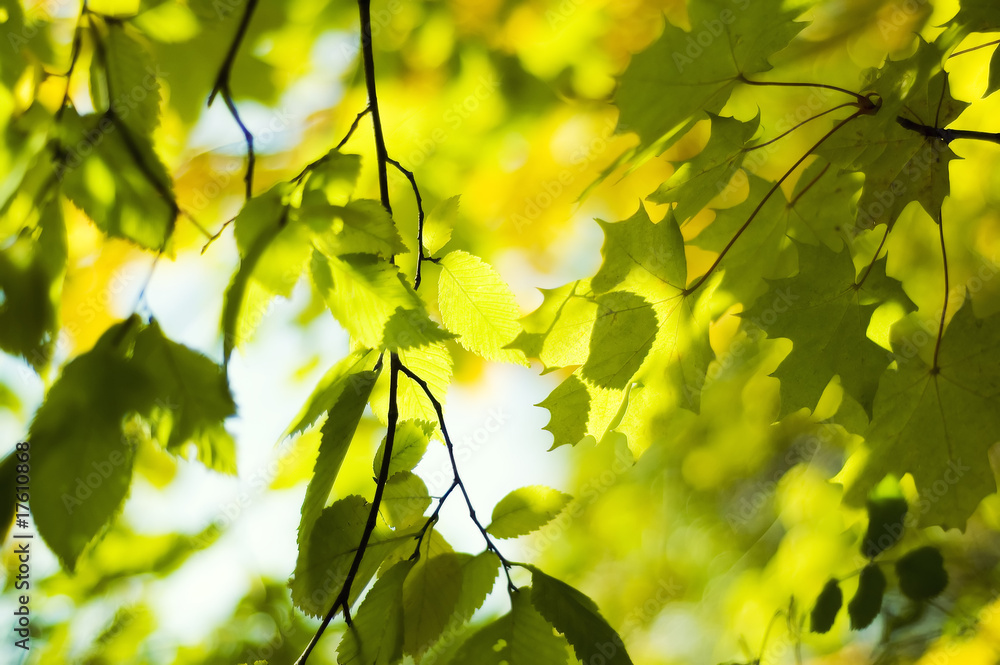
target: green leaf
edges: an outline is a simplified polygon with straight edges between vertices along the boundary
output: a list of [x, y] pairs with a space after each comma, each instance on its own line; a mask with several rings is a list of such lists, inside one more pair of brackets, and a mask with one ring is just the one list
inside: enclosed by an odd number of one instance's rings
[[861, 545], [861, 553], [871, 560], [893, 546], [900, 540], [904, 530], [904, 521], [908, 508], [906, 500], [900, 496], [868, 499], [867, 506], [869, 521], [865, 536]]
[[[922, 498], [918, 512], [922, 525], [963, 526], [983, 498], [998, 490], [988, 459], [988, 452], [995, 442], [1000, 431], [1000, 354], [995, 353], [1000, 343], [1000, 314], [981, 320], [974, 317], [970, 301], [966, 300], [947, 326], [940, 344], [937, 370], [927, 366], [911, 346], [897, 346], [897, 368], [887, 370], [880, 381], [871, 424], [865, 436], [870, 452], [859, 475], [847, 490], [845, 500], [855, 505], [862, 503], [870, 490], [889, 473], [898, 477], [909, 472]], [[943, 482], [948, 486], [943, 492], [935, 487]]]
[[543, 364], [545, 373], [567, 366], [581, 365], [588, 359], [591, 334], [598, 309], [596, 302], [589, 295], [591, 290], [589, 280], [578, 280], [555, 289], [540, 289], [544, 300], [536, 310], [521, 320], [524, 330], [507, 346], [522, 350], [526, 356], [539, 359]]
[[402, 240], [390, 215], [378, 201], [362, 199], [352, 201], [343, 206], [329, 204], [324, 195], [314, 196], [305, 196], [298, 212], [298, 219], [309, 226], [317, 234], [316, 247], [328, 256], [359, 253], [377, 254], [387, 258], [408, 251]]
[[220, 367], [203, 355], [165, 337], [158, 324], [154, 321], [137, 335], [132, 362], [156, 378], [157, 398], [150, 417], [154, 436], [163, 447], [176, 454], [182, 453], [184, 445], [190, 441], [194, 444], [198, 459], [208, 467], [224, 473], [236, 474], [236, 458], [235, 443], [224, 427], [224, 420], [236, 414], [236, 406], [231, 395], [225, 374]]
[[161, 96], [154, 62], [143, 45], [127, 32], [125, 23], [107, 22], [108, 31], [106, 36], [97, 36], [103, 43], [107, 80], [108, 106], [135, 137], [148, 141], [159, 123]]
[[93, 348], [67, 364], [36, 413], [29, 430], [32, 458], [32, 484], [46, 490], [32, 493], [31, 508], [39, 532], [65, 568], [72, 570], [84, 549], [105, 528], [120, 509], [129, 490], [134, 452], [134, 436], [126, 429], [125, 420], [131, 414], [146, 414], [154, 407], [156, 396], [155, 377], [126, 359], [126, 351], [139, 325], [138, 316], [108, 328]]
[[948, 583], [948, 575], [943, 566], [943, 558], [939, 550], [932, 546], [926, 546], [911, 551], [898, 560], [895, 567], [899, 580], [900, 590], [909, 598], [916, 601], [928, 600], [937, 596], [944, 591]]
[[[300, 535], [299, 550], [294, 575], [290, 583], [293, 603], [309, 616], [319, 617], [325, 615], [341, 590], [362, 537], [371, 505], [360, 496], [350, 495], [325, 508], [316, 520], [306, 540]], [[377, 522], [364, 553], [360, 567], [352, 585], [350, 603], [354, 602], [386, 557], [406, 542], [410, 542], [410, 534], [393, 531]]]
[[298, 538], [300, 560], [303, 551], [308, 551], [313, 526], [327, 502], [365, 408], [376, 377], [374, 372], [364, 371], [345, 377], [339, 383], [341, 390], [335, 395], [330, 395], [326, 421], [321, 429], [321, 438], [313, 475], [307, 487], [302, 507]]
[[475, 612], [482, 606], [495, 584], [500, 568], [500, 561], [494, 553], [489, 551], [485, 551], [473, 556], [462, 553], [456, 555], [459, 559], [461, 566], [461, 589], [454, 609], [453, 621], [462, 624], [470, 620]]
[[857, 591], [848, 605], [848, 613], [850, 617], [852, 629], [857, 630], [865, 628], [871, 624], [881, 610], [884, 592], [887, 584], [885, 576], [878, 564], [870, 563], [861, 571]]
[[425, 251], [428, 256], [433, 256], [438, 252], [450, 241], [454, 225], [458, 214], [460, 197], [456, 195], [441, 202], [428, 213], [424, 221], [423, 234], [423, 243]]
[[742, 75], [748, 77], [771, 69], [768, 59], [784, 47], [806, 24], [793, 22], [798, 12], [784, 9], [782, 0], [755, 1], [739, 8], [726, 0], [698, 0], [690, 3], [688, 9], [691, 31], [686, 31], [667, 23], [660, 38], [649, 47], [633, 57], [621, 79], [615, 97], [615, 104], [621, 109], [618, 132], [633, 131], [640, 136], [640, 150], [652, 146], [683, 128], [689, 117], [700, 112], [717, 113], [722, 110]]
[[528, 566], [532, 573], [532, 588], [531, 602], [544, 618], [566, 637], [579, 659], [587, 663], [596, 662], [599, 658], [610, 665], [631, 665], [631, 660], [620, 637], [600, 614], [597, 607], [591, 599], [572, 587], [543, 573], [533, 566]]
[[451, 336], [440, 329], [428, 316], [422, 301], [405, 281], [396, 266], [370, 255], [354, 254], [333, 258], [315, 250], [312, 262], [313, 280], [334, 316], [355, 341], [370, 348], [411, 349], [447, 339]]
[[[438, 343], [412, 349], [399, 350], [399, 356], [402, 364], [419, 376], [425, 381], [434, 397], [443, 405], [451, 382], [453, 366], [451, 354], [443, 344]], [[420, 420], [437, 423], [437, 416], [432, 404], [419, 385], [406, 376], [400, 375], [398, 379], [397, 402], [399, 420]], [[389, 377], [387, 372], [380, 377], [373, 391], [371, 403], [373, 413], [383, 425], [387, 424], [389, 392]]]
[[454, 552], [424, 559], [415, 566], [406, 580], [403, 597], [404, 619], [404, 649], [407, 654], [419, 656], [432, 644], [447, 626], [459, 600], [463, 582], [461, 560]]
[[372, 376], [371, 372], [376, 362], [377, 352], [367, 349], [358, 349], [350, 353], [331, 368], [318, 383], [310, 396], [282, 438], [300, 433], [307, 429], [324, 413], [331, 409], [342, 393], [349, 392], [369, 394], [371, 390], [369, 383]]
[[835, 621], [836, 616], [843, 604], [843, 594], [836, 579], [830, 579], [826, 584], [817, 599], [810, 616], [812, 632], [821, 633], [828, 633]]
[[596, 297], [599, 309], [590, 342], [590, 354], [582, 369], [582, 377], [601, 387], [621, 390], [628, 386], [636, 372], [638, 372], [652, 346], [660, 325], [653, 307], [641, 296], [625, 291], [617, 291]]
[[494, 507], [491, 524], [486, 527], [487, 532], [498, 538], [511, 538], [527, 534], [542, 527], [558, 515], [573, 498], [569, 495], [544, 486], [530, 486], [517, 489], [508, 494]]
[[432, 502], [425, 484], [420, 477], [408, 471], [400, 471], [388, 478], [384, 491], [381, 507], [386, 521], [393, 527], [402, 528], [414, 525], [421, 521], [425, 512]]
[[361, 604], [354, 618], [353, 625], [347, 629], [338, 648], [338, 664], [343, 665], [390, 665], [402, 657], [404, 621], [403, 605], [404, 583], [411, 571], [414, 562], [406, 560], [397, 563], [387, 570], [375, 583]]
[[558, 665], [567, 663], [566, 642], [554, 633], [552, 625], [538, 612], [533, 604], [533, 589], [522, 588], [511, 594], [511, 612], [481, 629], [466, 641], [451, 661], [454, 665], [472, 664], [483, 665]]
[[877, 260], [869, 272], [861, 273], [864, 280], [859, 286], [849, 248], [836, 253], [823, 246], [815, 246], [796, 243], [800, 267], [797, 276], [770, 282], [768, 291], [742, 314], [743, 318], [754, 322], [772, 338], [783, 337], [792, 340], [792, 350], [773, 374], [780, 380], [781, 417], [803, 408], [814, 409], [831, 378], [839, 375], [842, 388], [871, 414], [879, 380], [891, 360], [887, 351], [869, 339], [866, 333], [873, 313], [887, 298], [909, 310], [915, 309], [898, 282], [885, 274], [885, 259]]
[[[401, 471], [410, 471], [418, 464], [425, 452], [430, 438], [437, 427], [433, 422], [417, 420], [404, 420], [397, 423], [392, 453], [389, 466], [389, 475], [391, 476]], [[382, 464], [386, 439], [384, 437], [373, 460], [373, 473], [378, 474]]]
[[740, 169], [747, 154], [748, 144], [759, 129], [760, 121], [759, 113], [752, 121], [746, 122], [709, 113], [711, 132], [707, 145], [695, 157], [682, 163], [665, 183], [647, 198], [657, 203], [676, 203], [673, 212], [679, 220], [686, 221], [706, 207], [710, 201], [726, 190], [731, 179]]
[[565, 445], [575, 445], [587, 435], [587, 416], [590, 409], [591, 398], [588, 387], [575, 372], [556, 387], [543, 401], [536, 405], [548, 409], [551, 414], [548, 424], [543, 428], [551, 432], [554, 438], [552, 449]]
[[443, 323], [448, 330], [460, 335], [458, 342], [465, 348], [489, 360], [511, 362], [517, 364], [528, 364], [522, 354], [515, 349], [505, 348], [520, 332], [518, 306], [510, 289], [493, 268], [477, 257], [461, 251], [452, 251], [440, 260], [441, 271], [438, 286], [438, 302]]
[[287, 188], [280, 183], [263, 194], [248, 201], [234, 220], [234, 232], [241, 255], [241, 261], [226, 293], [223, 311], [224, 357], [227, 365], [233, 349], [247, 341], [268, 313], [271, 300], [276, 296], [290, 297], [312, 251], [309, 231], [307, 226], [289, 221], [289, 212], [284, 203]]
[[[778, 268], [782, 264], [778, 259], [782, 247], [786, 245], [786, 200], [779, 188], [770, 197], [750, 224], [730, 248], [720, 264], [724, 272], [719, 288], [729, 292], [745, 303], [752, 303], [765, 289], [764, 279], [781, 276]], [[749, 174], [749, 193], [744, 201], [734, 206], [716, 211], [716, 218], [691, 241], [693, 245], [720, 254], [745, 224], [772, 186], [770, 182], [754, 174]]]
[[67, 235], [59, 198], [55, 198], [41, 209], [37, 228], [33, 233], [26, 227], [15, 241], [0, 251], [0, 348], [9, 353], [19, 355], [29, 362], [37, 371], [42, 371], [51, 360], [59, 333], [59, 308], [67, 257]]
[[354, 154], [345, 154], [333, 149], [312, 164], [305, 182], [303, 199], [307, 200], [311, 194], [322, 194], [327, 203], [337, 206], [347, 205], [350, 201], [360, 174], [361, 164], [361, 156]]
[[603, 263], [590, 282], [595, 293], [603, 293], [624, 284], [624, 289], [652, 297], [672, 296], [680, 293], [686, 287], [687, 271], [684, 250], [684, 241], [673, 213], [669, 212], [665, 219], [654, 225], [641, 203], [638, 210], [629, 220], [613, 223], [597, 220], [605, 234], [605, 241], [602, 249]]
[[60, 125], [63, 129], [63, 145], [67, 152], [64, 165], [57, 166], [57, 176], [62, 178], [62, 190], [70, 200], [88, 216], [100, 230], [109, 236], [127, 239], [146, 249], [158, 250], [164, 248], [174, 226], [178, 208], [172, 194], [172, 181], [149, 141], [139, 137], [126, 138], [109, 116], [93, 114], [82, 116], [70, 108], [64, 110]]
[[989, 75], [987, 87], [984, 93], [984, 97], [988, 96], [1000, 89], [1000, 48], [995, 48], [991, 57], [989, 67]]
[[859, 117], [820, 150], [835, 162], [863, 172], [865, 179], [856, 215], [856, 225], [862, 229], [885, 223], [891, 229], [899, 215], [910, 202], [917, 200], [932, 219], [937, 219], [943, 199], [950, 192], [948, 163], [957, 157], [946, 142], [903, 127], [897, 121], [898, 116], [920, 124], [946, 128], [969, 104], [953, 99], [950, 93], [946, 74], [942, 69], [943, 54], [937, 44], [928, 44], [921, 40], [916, 53], [905, 60], [887, 62], [871, 76], [864, 88], [881, 96], [882, 106], [876, 115]]

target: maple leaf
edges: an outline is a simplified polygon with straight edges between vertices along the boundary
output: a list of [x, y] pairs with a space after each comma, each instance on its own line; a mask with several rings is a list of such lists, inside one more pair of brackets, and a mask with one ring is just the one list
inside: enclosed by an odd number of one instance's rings
[[876, 261], [869, 272], [856, 282], [854, 265], [847, 247], [838, 253], [825, 248], [797, 243], [800, 269], [794, 277], [772, 281], [768, 292], [741, 316], [753, 321], [771, 337], [783, 337], [793, 340], [793, 348], [772, 375], [780, 380], [781, 417], [802, 408], [814, 408], [830, 380], [837, 374], [844, 390], [871, 414], [879, 379], [890, 361], [890, 354], [866, 336], [872, 313], [889, 298], [910, 310], [915, 309], [897, 281], [885, 275], [885, 259]]
[[863, 469], [850, 485], [845, 498], [851, 504], [863, 503], [868, 491], [888, 474], [911, 474], [921, 498], [912, 509], [923, 525], [963, 527], [982, 499], [998, 489], [988, 458], [988, 451], [1000, 437], [1000, 314], [977, 320], [968, 297], [950, 322], [940, 343], [937, 367], [928, 366], [918, 355], [908, 358], [906, 353], [897, 350], [897, 368], [887, 370], [879, 384], [874, 406], [874, 417], [865, 436], [870, 452]]
[[784, 9], [782, 0], [764, 0], [749, 2], [726, 0], [696, 0], [689, 4], [690, 32], [666, 23], [661, 37], [647, 49], [634, 57], [621, 79], [615, 102], [621, 110], [618, 132], [633, 131], [640, 135], [641, 150], [675, 134], [687, 124], [689, 117], [700, 112], [718, 113], [727, 102], [733, 90], [743, 77], [772, 69], [768, 59], [788, 44], [806, 24], [793, 22], [798, 12]]

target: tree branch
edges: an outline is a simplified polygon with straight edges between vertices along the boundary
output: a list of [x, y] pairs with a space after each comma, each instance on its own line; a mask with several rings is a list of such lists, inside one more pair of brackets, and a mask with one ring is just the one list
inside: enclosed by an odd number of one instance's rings
[[[400, 371], [417, 384], [429, 399], [435, 411], [445, 442], [453, 472], [453, 484], [441, 499], [441, 504], [456, 486], [460, 489], [469, 510], [470, 517], [485, 539], [487, 550], [492, 552], [497, 556], [504, 568], [508, 584], [508, 590], [512, 592], [517, 590], [510, 576], [510, 569], [514, 564], [505, 558], [493, 542], [488, 533], [477, 517], [473, 504], [465, 486], [461, 479], [454, 452], [454, 448], [446, 427], [442, 406], [439, 400], [434, 396], [426, 382], [404, 365], [400, 365]], [[420, 534], [420, 538], [432, 520], [428, 520], [427, 524]], [[437, 514], [440, 509], [440, 504], [432, 517]]]
[[969, 130], [940, 128], [915, 122], [899, 115], [896, 119], [898, 124], [904, 128], [930, 138], [936, 138], [948, 143], [954, 140], [963, 139], [986, 141], [1000, 144], [1000, 133], [993, 133]]
[[256, 8], [258, 0], [248, 0], [236, 32], [221, 66], [206, 105], [211, 106], [216, 95], [220, 93], [231, 115], [244, 135], [247, 146], [248, 159], [247, 170], [244, 177], [245, 185], [245, 197], [248, 201], [252, 195], [252, 186], [255, 158], [252, 134], [242, 121], [239, 115], [232, 97], [230, 87], [230, 78], [233, 65], [241, 44], [247, 32], [252, 15]]
[[387, 420], [387, 431], [382, 462], [376, 483], [376, 487], [368, 517], [363, 533], [342, 588], [332, 606], [302, 654], [294, 665], [304, 665], [326, 628], [340, 610], [344, 612], [345, 619], [350, 626], [350, 593], [371, 537], [377, 523], [381, 501], [388, 478], [398, 416], [398, 409], [395, 398], [398, 390], [398, 376], [402, 366], [397, 354], [393, 353], [390, 357], [390, 396]]

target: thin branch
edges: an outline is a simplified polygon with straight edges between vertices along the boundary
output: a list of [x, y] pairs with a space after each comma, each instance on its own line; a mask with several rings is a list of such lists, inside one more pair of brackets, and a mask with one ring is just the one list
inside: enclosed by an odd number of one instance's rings
[[252, 134], [241, 120], [231, 95], [230, 82], [231, 71], [241, 44], [247, 33], [251, 18], [259, 0], [248, 0], [234, 37], [227, 52], [207, 101], [207, 106], [211, 106], [216, 95], [220, 92], [230, 113], [243, 133], [247, 145], [248, 161], [245, 177], [245, 196], [248, 201], [252, 195], [252, 185], [255, 157]]
[[418, 258], [415, 270], [414, 285], [414, 291], [419, 288], [421, 281], [421, 266], [423, 261], [426, 260], [423, 249], [423, 236], [425, 216], [420, 192], [413, 173], [405, 168], [397, 161], [391, 158], [387, 158], [388, 163], [392, 165], [403, 174], [409, 181], [414, 194], [418, 214], [417, 237]]
[[60, 120], [64, 110], [70, 102], [71, 78], [74, 71], [80, 54], [81, 48], [83, 26], [82, 25], [84, 17], [88, 12], [87, 0], [83, 0], [80, 15], [74, 33], [71, 49], [71, 57], [69, 66], [65, 75], [66, 81], [66, 86], [61, 104], [55, 115], [56, 122]]
[[371, 0], [358, 0], [359, 11], [361, 22], [361, 41], [366, 87], [369, 100], [369, 111], [372, 117], [373, 129], [377, 160], [380, 194], [380, 199], [383, 206], [391, 216], [392, 212], [388, 189], [387, 166], [389, 160], [386, 148], [378, 102], [374, 68], [374, 58], [372, 46]]
[[871, 112], [863, 108], [859, 109], [838, 123], [806, 151], [771, 187], [751, 213], [746, 221], [737, 231], [710, 267], [693, 285], [682, 291], [682, 295], [687, 296], [699, 289], [719, 265], [727, 253], [755, 218], [769, 199], [780, 186], [798, 167], [809, 156], [828, 139], [849, 122], [860, 116]]
[[[512, 592], [517, 590], [510, 576], [510, 569], [513, 565], [498, 549], [477, 517], [473, 504], [459, 473], [453, 445], [446, 427], [442, 406], [439, 400], [434, 396], [426, 382], [404, 365], [400, 365], [400, 371], [417, 384], [430, 401], [435, 411], [447, 449], [454, 476], [453, 482], [460, 490], [465, 500], [471, 519], [482, 535], [486, 543], [486, 548], [497, 556], [504, 568], [508, 584], [508, 590]], [[449, 491], [442, 499], [446, 498]]]
[[[333, 150], [338, 151], [343, 147], [357, 129], [362, 118], [370, 112], [370, 105], [358, 114], [345, 135], [335, 147]], [[290, 182], [295, 183], [300, 181], [311, 171], [324, 162], [329, 158], [330, 153], [328, 152], [312, 162], [306, 165], [299, 174], [292, 178]]]
[[348, 141], [356, 130], [362, 118], [371, 111], [371, 107], [369, 104], [365, 109], [358, 113], [358, 114], [345, 135], [335, 147], [335, 150], [340, 150]]
[[943, 226], [943, 217], [939, 209], [937, 221], [939, 228], [939, 234], [944, 273], [944, 297], [937, 338], [936, 341], [931, 372], [936, 373], [940, 370], [938, 362], [940, 350], [949, 300], [949, 289], [950, 291], [948, 264]]
[[351, 626], [349, 610], [351, 590], [370, 540], [376, 526], [383, 494], [387, 483], [398, 418], [398, 408], [395, 400], [398, 390], [398, 375], [403, 368], [397, 354], [390, 354], [390, 396], [387, 420], [387, 431], [382, 462], [379, 471], [371, 507], [363, 533], [341, 590], [333, 604], [303, 652], [294, 665], [304, 665], [327, 627], [339, 611], [343, 610], [346, 622]]
[[994, 40], [983, 44], [958, 51], [952, 53], [949, 57], [950, 58], [965, 54], [972, 52], [994, 45], [1000, 44], [1000, 40]]
[[[304, 665], [326, 628], [341, 609], [349, 624], [350, 591], [378, 519], [381, 501], [387, 481], [398, 418], [398, 376], [403, 367], [396, 353], [390, 353], [390, 381], [388, 401], [387, 430], [382, 462], [376, 482], [375, 493], [363, 534], [345, 581], [337, 598], [295, 665]], [[365, 80], [369, 98], [368, 112], [372, 115], [374, 136], [378, 165], [381, 204], [391, 216], [391, 204], [388, 191], [387, 168], [388, 159], [378, 106], [373, 57], [370, 0], [358, 0], [361, 29], [360, 37], [363, 54]], [[348, 135], [352, 134], [364, 111], [356, 119]]]
[[243, 122], [237, 110], [235, 103], [232, 98], [228, 83], [228, 80], [220, 91], [224, 101], [231, 115], [242, 132], [247, 146], [247, 168], [244, 176], [245, 188], [245, 197], [247, 201], [252, 197], [252, 187], [255, 164], [254, 137], [250, 131]]
[[896, 123], [905, 128], [927, 137], [940, 139], [947, 143], [960, 139], [978, 140], [1000, 144], [1000, 133], [993, 133], [969, 130], [940, 128], [915, 122], [901, 116], [896, 118]]

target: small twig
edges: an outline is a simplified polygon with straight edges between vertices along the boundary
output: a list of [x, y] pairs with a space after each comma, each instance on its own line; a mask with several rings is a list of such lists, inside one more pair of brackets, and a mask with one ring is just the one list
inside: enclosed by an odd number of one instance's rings
[[[356, 130], [362, 118], [370, 112], [370, 105], [358, 114], [345, 135], [335, 147], [333, 150], [338, 151], [344, 146]], [[327, 153], [305, 166], [290, 182], [295, 183], [300, 181], [310, 172], [329, 158], [330, 153]]]
[[227, 52], [207, 101], [207, 106], [211, 106], [216, 95], [220, 92], [230, 113], [244, 135], [247, 146], [248, 159], [247, 170], [245, 174], [245, 196], [248, 201], [252, 195], [252, 186], [255, 158], [252, 134], [241, 120], [232, 97], [230, 87], [230, 78], [233, 65], [241, 44], [247, 32], [251, 18], [259, 0], [248, 0], [235, 35]]
[[1000, 40], [994, 40], [983, 44], [958, 51], [952, 53], [949, 57], [949, 59], [957, 56], [972, 52], [994, 45], [1000, 44]]
[[[769, 199], [780, 186], [798, 167], [808, 157], [829, 138], [849, 122], [871, 111], [865, 108], [860, 108], [852, 114], [838, 123], [806, 151], [772, 186], [753, 210], [744, 224], [736, 232], [707, 271], [691, 286], [682, 291], [683, 296], [689, 295], [701, 287], [722, 261], [725, 256], [739, 238], [746, 230]], [[866, 102], [870, 102], [866, 97]]]
[[939, 227], [939, 232], [944, 274], [944, 297], [937, 338], [936, 341], [931, 371], [934, 375], [939, 372], [939, 354], [944, 331], [946, 317], [949, 300], [949, 289], [950, 291], [948, 264], [943, 226], [943, 219], [941, 211], [938, 210], [937, 222]]
[[991, 142], [1000, 144], [1000, 133], [993, 133], [969, 130], [940, 128], [915, 122], [900, 116], [895, 119], [900, 126], [930, 138], [936, 138], [948, 143], [954, 140], [965, 139]]
[[422, 203], [422, 198], [413, 173], [402, 166], [398, 161], [387, 157], [387, 162], [392, 165], [403, 174], [409, 181], [414, 194], [418, 214], [417, 235], [417, 239], [418, 257], [415, 269], [414, 284], [414, 291], [419, 288], [421, 281], [421, 266], [423, 261], [428, 259], [424, 256], [423, 246], [423, 236], [425, 215]]
[[[446, 427], [442, 406], [439, 400], [434, 396], [426, 382], [404, 365], [400, 364], [400, 371], [418, 385], [430, 401], [435, 411], [447, 449], [454, 476], [453, 482], [460, 490], [465, 500], [471, 519], [482, 535], [486, 543], [486, 548], [497, 556], [503, 566], [507, 579], [508, 591], [513, 592], [517, 590], [510, 576], [510, 569], [514, 564], [504, 557], [494, 543], [476, 515], [473, 504], [459, 473], [453, 445]], [[448, 493], [442, 499], [446, 498]]]

